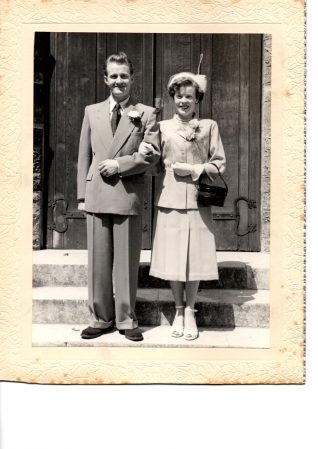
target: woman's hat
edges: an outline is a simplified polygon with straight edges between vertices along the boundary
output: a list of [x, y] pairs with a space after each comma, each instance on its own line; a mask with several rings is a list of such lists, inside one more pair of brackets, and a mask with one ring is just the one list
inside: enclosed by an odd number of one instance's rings
[[168, 91], [172, 85], [177, 82], [178, 83], [185, 81], [191, 81], [197, 84], [200, 91], [204, 93], [205, 93], [207, 85], [207, 79], [205, 75], [190, 73], [192, 72], [180, 72], [170, 77], [168, 84]]

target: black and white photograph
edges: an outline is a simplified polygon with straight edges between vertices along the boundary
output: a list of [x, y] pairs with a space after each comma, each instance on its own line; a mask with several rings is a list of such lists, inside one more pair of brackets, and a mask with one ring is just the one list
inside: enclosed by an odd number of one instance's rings
[[271, 114], [272, 92], [272, 35], [263, 33], [179, 33], [38, 31], [34, 33], [33, 202], [32, 347], [95, 347], [160, 348], [231, 348], [270, 349], [271, 303], [270, 291], [271, 213]]
[[304, 384], [306, 344], [305, 251], [306, 138], [305, 31], [306, 15], [303, 1], [281, 0], [277, 2], [246, 0], [232, 2], [173, 0], [150, 2], [128, 0], [68, 2], [34, 0], [29, 4], [17, 2], [5, 3], [2, 10], [0, 90], [1, 98], [0, 190], [1, 304], [1, 380], [36, 384], [169, 385]]

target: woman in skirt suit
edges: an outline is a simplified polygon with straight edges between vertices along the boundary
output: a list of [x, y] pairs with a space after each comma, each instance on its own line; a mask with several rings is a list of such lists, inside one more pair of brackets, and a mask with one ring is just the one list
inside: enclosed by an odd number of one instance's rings
[[218, 273], [211, 207], [198, 207], [196, 186], [201, 173], [212, 181], [218, 176], [217, 166], [222, 174], [225, 169], [225, 155], [217, 124], [214, 120], [195, 118], [196, 104], [202, 100], [206, 87], [206, 76], [183, 72], [171, 77], [168, 84], [169, 95], [174, 99], [175, 113], [172, 119], [160, 122], [162, 161], [163, 170], [159, 175], [158, 189], [155, 201], [155, 226], [150, 275], [170, 281], [176, 306], [176, 313], [172, 327], [172, 336], [193, 340], [199, 336], [195, 318], [195, 302], [200, 280], [211, 280], [218, 279]]

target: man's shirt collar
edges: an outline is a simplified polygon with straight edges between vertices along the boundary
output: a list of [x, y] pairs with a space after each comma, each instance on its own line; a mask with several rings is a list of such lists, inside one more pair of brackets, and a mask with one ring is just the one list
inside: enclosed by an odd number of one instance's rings
[[[114, 112], [113, 111], [113, 109], [117, 103], [112, 96], [111, 94], [109, 99], [110, 105], [110, 113]], [[126, 98], [126, 99], [119, 103], [122, 111], [125, 109], [126, 105], [128, 102], [130, 97]]]

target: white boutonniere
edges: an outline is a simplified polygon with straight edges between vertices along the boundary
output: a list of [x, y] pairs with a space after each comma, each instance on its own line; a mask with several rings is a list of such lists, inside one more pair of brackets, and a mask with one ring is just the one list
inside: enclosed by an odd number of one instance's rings
[[186, 140], [189, 141], [195, 140], [196, 136], [196, 132], [198, 131], [200, 124], [199, 120], [195, 119], [193, 119], [189, 121], [188, 126], [186, 130]]
[[131, 110], [128, 114], [128, 116], [133, 123], [137, 123], [136, 122], [140, 121], [141, 117], [140, 113], [137, 110], [133, 109], [135, 110]]

